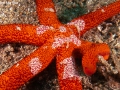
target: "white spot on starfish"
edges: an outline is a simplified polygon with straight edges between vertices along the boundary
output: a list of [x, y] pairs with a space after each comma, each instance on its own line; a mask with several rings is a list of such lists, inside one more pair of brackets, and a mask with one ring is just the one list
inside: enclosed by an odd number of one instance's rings
[[41, 68], [42, 67], [42, 63], [40, 61], [38, 57], [36, 57], [30, 60], [32, 61], [29, 62], [29, 66], [31, 70], [31, 73], [33, 73], [33, 75], [37, 74]]
[[81, 44], [81, 42], [74, 34], [70, 36], [70, 42], [73, 42], [75, 45], [80, 46]]
[[68, 25], [73, 25], [77, 28], [78, 32], [79, 33], [81, 33], [79, 32], [85, 28], [85, 21], [80, 19], [78, 20], [76, 20], [73, 22], [68, 23]]
[[19, 65], [19, 63], [17, 63], [16, 66], [17, 68]]
[[40, 35], [47, 31], [48, 30], [52, 29], [54, 28], [50, 26], [40, 25], [40, 26], [36, 28], [37, 34]]
[[104, 13], [106, 11], [104, 9], [100, 9], [102, 10], [100, 11]]
[[22, 29], [18, 26], [16, 26], [16, 30], [20, 30], [19, 31]]
[[59, 38], [54, 38], [54, 43], [53, 41], [52, 48], [54, 49], [61, 46], [61, 45], [65, 43], [64, 38], [62, 37], [57, 37]]
[[64, 26], [60, 26], [59, 28], [60, 32], [66, 32], [66, 28]]
[[42, 47], [45, 49], [46, 49], [49, 47], [47, 46]]
[[52, 8], [44, 8], [45, 11], [55, 12], [56, 11]]
[[78, 73], [75, 68], [75, 62], [72, 56], [67, 58], [66, 58], [61, 62], [60, 63], [60, 64], [64, 64], [65, 65], [63, 75], [63, 79], [67, 79], [70, 78], [75, 77], [80, 80], [80, 75], [79, 77]]
[[52, 48], [54, 49], [61, 46], [66, 43], [67, 45], [67, 49], [68, 47], [68, 43], [72, 42], [73, 43], [78, 46], [80, 46], [81, 42], [75, 35], [71, 35], [68, 37], [60, 37], [54, 38], [54, 43], [53, 41]]

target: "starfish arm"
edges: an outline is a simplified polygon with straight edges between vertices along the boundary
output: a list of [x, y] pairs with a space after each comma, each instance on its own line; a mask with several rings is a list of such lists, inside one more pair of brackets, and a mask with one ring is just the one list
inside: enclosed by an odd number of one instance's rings
[[92, 12], [88, 14], [82, 16], [74, 19], [69, 23], [67, 24], [69, 25], [73, 25], [78, 29], [74, 29], [74, 31], [76, 34], [77, 36], [80, 32], [80, 35], [82, 35], [87, 31], [96, 26], [105, 20], [115, 15], [120, 12], [120, 0], [118, 1], [116, 1], [116, 2], [104, 7], [99, 9], [94, 12]]
[[57, 56], [57, 70], [59, 82], [60, 88], [60, 90], [82, 90], [81, 79], [76, 69], [75, 68], [75, 62], [73, 57], [72, 56], [72, 52], [73, 48], [70, 47], [65, 50], [61, 51], [62, 52], [58, 55]]
[[41, 72], [41, 71], [47, 67], [54, 57], [56, 53], [56, 51], [55, 50], [57, 49], [55, 49], [53, 50], [50, 45], [52, 44], [48, 43], [46, 44], [45, 44], [32, 53], [28, 56], [21, 60], [21, 61], [14, 65], [9, 69], [1, 75], [0, 76], [0, 90], [15, 90], [23, 84], [29, 80], [37, 74]]
[[0, 25], [0, 43], [4, 43], [15, 42], [21, 42], [23, 43], [36, 45], [38, 46], [43, 44], [47, 39], [45, 39], [49, 37], [49, 36], [53, 34], [52, 30], [51, 32], [52, 28], [52, 27], [41, 25], [38, 26], [25, 24], [10, 24], [6, 25]]
[[36, 7], [37, 11], [38, 17], [41, 24], [45, 25], [49, 25], [47, 26], [55, 24], [60, 24], [60, 23], [56, 15], [56, 10], [55, 12], [54, 4], [52, 0], [36, 0], [37, 9]]
[[109, 58], [110, 50], [107, 44], [102, 43], [100, 44], [93, 43], [85, 41], [82, 41], [81, 46], [79, 49], [81, 54], [82, 54], [82, 63], [83, 69], [85, 74], [90, 76], [91, 75], [95, 73], [96, 69], [96, 65], [98, 61], [98, 55], [100, 55], [104, 57], [104, 59], [108, 60], [107, 59]]

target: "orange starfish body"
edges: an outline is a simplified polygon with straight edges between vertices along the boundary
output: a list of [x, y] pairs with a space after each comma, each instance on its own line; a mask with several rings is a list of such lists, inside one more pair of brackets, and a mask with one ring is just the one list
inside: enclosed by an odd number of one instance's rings
[[100, 23], [114, 15], [120, 12], [120, 1], [118, 1], [114, 3], [95, 11], [77, 18], [68, 23], [63, 25], [57, 18], [52, 0], [36, 0], [38, 17], [41, 24], [37, 26], [33, 25], [23, 24], [17, 24], [1, 25], [0, 28], [0, 43], [20, 42], [22, 43], [35, 45], [40, 47], [32, 53], [21, 60], [6, 71], [1, 75], [0, 76], [0, 90], [15, 90], [18, 88], [37, 74], [44, 70], [50, 63], [55, 56], [56, 58], [56, 64], [59, 82], [60, 88], [60, 90], [82, 90], [81, 78], [80, 77], [77, 71], [75, 66], [74, 57], [72, 56], [73, 50], [77, 49], [82, 55], [82, 63], [85, 74], [90, 75], [94, 74], [96, 70], [96, 64], [98, 61], [98, 55], [102, 55], [105, 59], [108, 59], [110, 51], [108, 45], [101, 43], [103, 44], [98, 44], [85, 41], [79, 39], [79, 36], [84, 34], [87, 30], [96, 26]]

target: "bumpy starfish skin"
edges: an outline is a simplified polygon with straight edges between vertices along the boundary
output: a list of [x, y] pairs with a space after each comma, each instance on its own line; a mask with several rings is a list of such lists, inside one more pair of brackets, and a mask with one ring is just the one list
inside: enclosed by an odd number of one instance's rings
[[109, 45], [103, 44], [97, 44], [89, 42], [84, 41], [83, 40], [82, 45], [80, 49], [80, 52], [82, 52], [82, 61], [83, 69], [85, 74], [90, 76], [91, 75], [94, 73], [95, 73], [96, 69], [95, 66], [96, 68], [96, 62], [98, 62], [98, 57], [97, 59], [98, 55], [102, 55], [104, 58], [105, 59], [107, 60], [109, 56], [110, 50], [108, 46]]
[[55, 56], [56, 58], [56, 64], [59, 82], [60, 88], [62, 90], [82, 90], [81, 78], [80, 77], [76, 69], [76, 67], [73, 54], [72, 54], [75, 49], [79, 51], [81, 53], [82, 57], [82, 63], [83, 69], [86, 75], [91, 75], [95, 73], [96, 69], [96, 64], [98, 61], [98, 55], [102, 55], [105, 59], [108, 59], [110, 51], [108, 45], [104, 44], [98, 44], [85, 41], [79, 39], [79, 36], [83, 35], [86, 31], [95, 26], [96, 26], [103, 21], [120, 12], [120, 1], [118, 1], [94, 12], [79, 17], [64, 25], [63, 24], [59, 22], [55, 13], [54, 5], [52, 1], [53, 0], [36, 0], [38, 17], [41, 24], [37, 26], [33, 25], [25, 24], [17, 24], [1, 25], [0, 28], [0, 43], [13, 43], [17, 42], [39, 46], [39, 48], [32, 53], [21, 60], [6, 71], [1, 75], [0, 76], [0, 90], [15, 90], [18, 88], [37, 74], [39, 73], [47, 67]]

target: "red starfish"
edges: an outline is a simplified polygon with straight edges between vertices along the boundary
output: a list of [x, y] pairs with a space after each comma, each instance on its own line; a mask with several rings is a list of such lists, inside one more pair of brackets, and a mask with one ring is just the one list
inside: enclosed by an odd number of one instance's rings
[[108, 59], [110, 51], [108, 45], [104, 44], [98, 44], [85, 41], [79, 39], [78, 37], [82, 35], [88, 30], [96, 26], [103, 21], [116, 14], [120, 11], [120, 1], [118, 1], [114, 3], [100, 9], [96, 11], [82, 16], [73, 20], [69, 23], [63, 25], [63, 24], [59, 22], [55, 13], [54, 5], [52, 1], [53, 0], [36, 0], [37, 7], [37, 11], [39, 18], [39, 20], [42, 25], [37, 26], [33, 25], [21, 24], [1, 25], [0, 28], [0, 43], [19, 42], [39, 46], [39, 48], [28, 56], [22, 59], [21, 61], [14, 65], [0, 76], [0, 90], [15, 90], [23, 84], [39, 73], [47, 67], [55, 56], [56, 58], [56, 63], [57, 69], [60, 88], [62, 90], [82, 90], [81, 79], [77, 72], [75, 68], [74, 58], [72, 54], [74, 50], [78, 50], [82, 55], [82, 63], [85, 74], [90, 75], [94, 74], [96, 70], [96, 64], [98, 61], [97, 55], [101, 55], [106, 59]]

